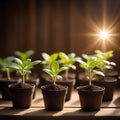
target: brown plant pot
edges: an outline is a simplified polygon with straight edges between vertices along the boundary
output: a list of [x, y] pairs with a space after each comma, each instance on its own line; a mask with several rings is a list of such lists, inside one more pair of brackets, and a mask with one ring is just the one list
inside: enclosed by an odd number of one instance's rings
[[65, 99], [67, 90], [67, 87], [65, 87], [60, 85], [56, 85], [50, 84], [52, 85], [45, 85], [41, 87], [42, 92], [43, 96], [44, 103], [46, 111], [47, 110], [54, 111], [58, 110], [62, 110], [64, 106]]
[[67, 86], [68, 88], [66, 96], [65, 101], [69, 101], [71, 99], [72, 93], [74, 82], [76, 80], [72, 79], [74, 80], [71, 79], [67, 79], [69, 80], [61, 80], [57, 81], [57, 84], [64, 85], [62, 86]]
[[17, 84], [11, 84], [7, 87], [9, 87], [12, 97], [12, 101], [13, 107], [17, 109], [30, 108], [33, 96], [34, 86], [35, 85], [32, 85], [28, 84], [28, 87], [24, 88], [26, 87], [22, 88], [15, 87], [17, 86]]
[[36, 91], [38, 86], [40, 82], [40, 79], [36, 77], [30, 77], [28, 81], [27, 79], [25, 82], [31, 84], [31, 85], [35, 85], [33, 93], [33, 99], [35, 99], [36, 95]]
[[105, 76], [108, 77], [113, 77], [117, 79], [118, 79], [119, 73], [117, 71], [113, 70], [106, 70], [105, 72]]
[[91, 86], [93, 87], [87, 86], [80, 86], [77, 88], [78, 92], [80, 101], [81, 107], [82, 110], [89, 111], [95, 111], [100, 110], [101, 105], [102, 101], [105, 88], [96, 86]]
[[107, 77], [112, 77], [116, 78], [117, 82], [116, 83], [116, 87], [120, 87], [120, 84], [119, 75], [118, 71], [112, 70], [106, 70], [105, 75]]
[[115, 86], [117, 82], [117, 79], [113, 77], [105, 77], [105, 79], [100, 81], [101, 80], [96, 81], [98, 80], [92, 82], [94, 83], [94, 84], [98, 86], [105, 87], [105, 93], [103, 97], [103, 101], [111, 101], [113, 99], [114, 91]]
[[4, 100], [11, 100], [12, 97], [11, 96], [10, 89], [9, 91], [8, 85], [13, 83], [17, 83], [19, 80], [18, 78], [18, 80], [15, 78], [11, 78], [13, 79], [9, 80], [6, 78], [1, 78], [0, 83], [0, 87], [3, 101]]
[[[64, 74], [62, 74], [63, 78], [62, 80], [59, 80], [55, 83], [65, 86], [69, 87], [68, 88], [66, 96], [65, 101], [69, 101], [71, 99], [73, 87], [75, 83], [75, 74], [72, 73], [71, 75], [70, 73], [67, 80], [65, 79]], [[54, 82], [50, 79], [52, 78], [50, 77], [46, 74], [40, 74], [42, 75], [41, 78], [42, 76], [41, 80], [40, 78], [41, 82], [40, 81], [41, 85], [48, 85], [53, 83]]]

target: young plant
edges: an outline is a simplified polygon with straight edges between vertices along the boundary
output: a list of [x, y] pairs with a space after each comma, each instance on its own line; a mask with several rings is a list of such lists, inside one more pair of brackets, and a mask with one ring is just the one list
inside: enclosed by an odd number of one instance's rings
[[74, 66], [75, 62], [80, 62], [78, 61], [82, 58], [78, 57], [76, 57], [75, 53], [72, 53], [68, 54], [68, 55], [62, 52], [60, 52], [59, 54], [60, 60], [60, 64], [61, 62], [63, 66], [67, 68], [65, 71], [65, 78], [68, 79], [69, 72], [70, 68], [74, 69], [75, 71], [76, 67], [75, 64]]
[[9, 66], [11, 68], [16, 70], [22, 77], [22, 82], [20, 83], [24, 84], [25, 83], [25, 79], [26, 75], [27, 75], [31, 74], [31, 70], [33, 67], [41, 62], [40, 60], [32, 61], [30, 60], [32, 59], [24, 59], [24, 61], [18, 58], [14, 58], [14, 60], [15, 62]]
[[112, 57], [113, 55], [113, 51], [112, 50], [107, 52], [103, 52], [99, 50], [95, 50], [96, 56], [99, 63], [97, 66], [101, 71], [105, 74], [106, 69], [112, 69], [114, 68], [112, 67], [117, 65], [113, 62], [108, 61], [108, 59]]
[[51, 65], [53, 61], [56, 61], [58, 57], [58, 53], [54, 53], [50, 55], [46, 53], [43, 53], [41, 54], [44, 60], [40, 63], [43, 64], [43, 68], [50, 68]]
[[11, 80], [11, 78], [10, 73], [14, 70], [11, 68], [9, 68], [9, 65], [13, 64], [14, 60], [14, 57], [10, 56], [11, 57], [1, 58], [0, 59], [0, 64], [1, 70], [7, 74], [7, 79], [10, 80]]
[[28, 50], [24, 52], [16, 51], [15, 50], [15, 55], [21, 59], [23, 61], [27, 59], [34, 54], [34, 51], [32, 50]]
[[96, 74], [99, 75], [104, 76], [104, 73], [100, 71], [95, 69], [99, 63], [97, 59], [97, 57], [93, 56], [88, 56], [90, 55], [83, 54], [82, 57], [87, 61], [83, 61], [82, 59], [78, 62], [80, 62], [80, 67], [86, 70], [88, 74], [89, 86], [93, 85], [92, 84], [92, 79]]
[[50, 68], [44, 68], [43, 71], [50, 75], [53, 81], [54, 86], [56, 83], [57, 78], [58, 79], [62, 79], [62, 76], [58, 75], [59, 73], [66, 69], [66, 67], [60, 67], [58, 61], [53, 61], [50, 66]]

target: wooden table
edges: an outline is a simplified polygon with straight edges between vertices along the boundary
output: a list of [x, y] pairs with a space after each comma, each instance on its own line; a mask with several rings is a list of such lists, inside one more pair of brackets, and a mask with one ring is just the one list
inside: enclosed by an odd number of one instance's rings
[[103, 102], [101, 108], [101, 110], [99, 111], [88, 112], [82, 111], [80, 107], [79, 98], [76, 90], [73, 91], [71, 100], [65, 103], [64, 108], [62, 111], [47, 111], [44, 109], [44, 105], [42, 97], [40, 88], [38, 88], [36, 96], [37, 97], [33, 100], [31, 108], [27, 109], [16, 109], [12, 108], [12, 104], [11, 101], [2, 101], [4, 100], [0, 99], [0, 120], [36, 120], [105, 120], [103, 119], [115, 120], [119, 119], [120, 120], [120, 89], [116, 89], [115, 91], [113, 100], [110, 102]]

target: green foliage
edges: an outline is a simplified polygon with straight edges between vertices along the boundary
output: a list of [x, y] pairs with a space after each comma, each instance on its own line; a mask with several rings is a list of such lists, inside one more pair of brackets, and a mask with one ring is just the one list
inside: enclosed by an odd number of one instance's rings
[[86, 70], [88, 74], [89, 81], [89, 85], [91, 85], [91, 83], [93, 76], [97, 74], [98, 75], [104, 76], [104, 73], [100, 71], [95, 69], [99, 63], [99, 61], [98, 61], [96, 56], [94, 56], [90, 55], [92, 56], [84, 54], [82, 56], [85, 60], [85, 61], [81, 59], [79, 62], [80, 62], [80, 67]]
[[0, 66], [2, 71], [7, 73], [7, 77], [9, 81], [11, 79], [10, 74], [13, 70], [12, 68], [9, 68], [9, 65], [13, 64], [14, 60], [14, 57], [10, 56], [5, 58], [0, 58]]
[[75, 70], [76, 68], [75, 64], [74, 66], [75, 63], [80, 61], [81, 58], [80, 57], [76, 57], [76, 55], [77, 54], [73, 53], [68, 54], [68, 55], [63, 52], [59, 52], [60, 62], [60, 64], [61, 62], [63, 66], [67, 68], [66, 71], [66, 75], [65, 75], [67, 79], [68, 77], [68, 73], [70, 68], [71, 68]]
[[40, 63], [43, 64], [43, 68], [50, 68], [51, 65], [53, 61], [57, 60], [58, 56], [58, 53], [54, 53], [50, 55], [46, 53], [43, 53], [41, 54], [44, 60]]
[[113, 62], [108, 61], [108, 59], [112, 57], [113, 55], [113, 51], [112, 50], [107, 52], [103, 52], [99, 50], [95, 50], [96, 56], [99, 63], [97, 67], [102, 71], [105, 73], [105, 70], [108, 69], [113, 69], [113, 66], [117, 65]]
[[34, 51], [32, 50], [28, 50], [24, 52], [16, 51], [15, 50], [15, 55], [20, 58], [20, 59], [24, 61], [25, 60], [27, 59], [34, 54]]
[[22, 80], [24, 83], [25, 79], [24, 77], [27, 75], [31, 74], [31, 70], [33, 67], [41, 62], [40, 60], [32, 61], [30, 60], [32, 59], [25, 59], [24, 61], [18, 58], [14, 58], [14, 63], [10, 65], [9, 64], [9, 68], [15, 69], [23, 78]]
[[53, 61], [50, 66], [50, 68], [44, 68], [43, 71], [50, 75], [52, 79], [54, 84], [55, 84], [57, 79], [61, 79], [62, 77], [59, 75], [58, 74], [62, 71], [66, 69], [66, 67], [60, 67], [59, 63], [57, 62], [59, 61]]

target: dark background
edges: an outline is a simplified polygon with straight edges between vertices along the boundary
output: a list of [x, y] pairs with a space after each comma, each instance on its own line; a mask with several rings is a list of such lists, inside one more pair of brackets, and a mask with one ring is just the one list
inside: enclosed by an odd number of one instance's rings
[[93, 54], [95, 49], [104, 50], [103, 42], [99, 41], [97, 37], [90, 36], [89, 33], [97, 33], [96, 27], [101, 28], [105, 25], [107, 28], [112, 29], [112, 33], [116, 33], [110, 40], [106, 42], [106, 51], [110, 50], [114, 50], [114, 56], [111, 60], [117, 63], [116, 69], [120, 72], [120, 49], [119, 51], [120, 43], [120, 0], [0, 0], [0, 57], [5, 57], [10, 55], [14, 55], [14, 51], [18, 50], [21, 51], [25, 51], [32, 48], [35, 52], [33, 59], [41, 59], [41, 53], [44, 52], [50, 53], [62, 51], [66, 53], [75, 52], [79, 57], [83, 53], [89, 54]]

